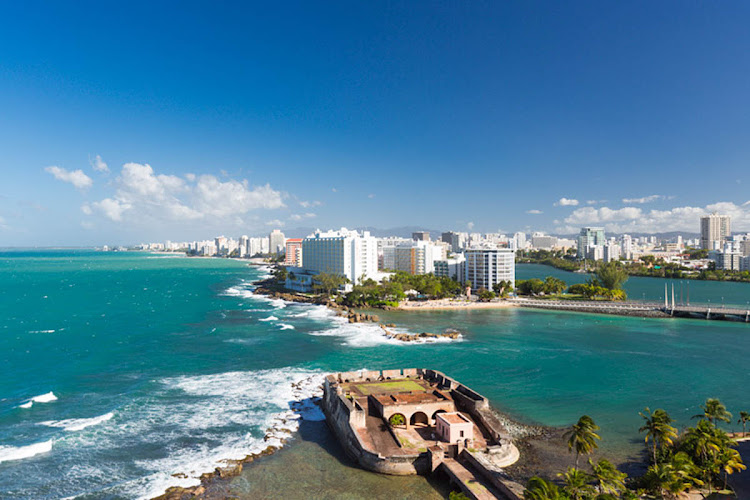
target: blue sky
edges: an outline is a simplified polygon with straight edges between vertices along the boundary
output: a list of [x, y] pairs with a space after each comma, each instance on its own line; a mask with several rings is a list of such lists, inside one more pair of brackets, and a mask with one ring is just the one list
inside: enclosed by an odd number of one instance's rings
[[262, 4], [218, 2], [80, 2], [5, 2], [0, 13], [0, 246], [120, 243], [264, 233], [272, 227], [406, 226], [483, 231], [541, 230], [566, 233], [584, 224], [601, 224], [611, 231], [697, 230], [699, 214], [714, 210], [730, 213], [736, 230], [750, 230], [750, 60], [749, 4], [740, 2], [314, 2]]

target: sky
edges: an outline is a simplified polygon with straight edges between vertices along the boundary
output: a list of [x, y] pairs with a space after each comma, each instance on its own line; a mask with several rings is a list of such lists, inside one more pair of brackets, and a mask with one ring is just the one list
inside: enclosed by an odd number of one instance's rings
[[646, 1], [616, 2], [598, 0], [569, 2], [167, 2], [0, 2], [0, 246], [100, 245], [265, 234], [271, 229], [418, 226], [432, 229], [487, 232], [542, 231], [570, 235], [584, 225], [602, 225], [610, 232], [698, 231], [700, 215], [715, 211], [731, 215], [734, 231], [750, 231], [750, 4], [743, 2]]

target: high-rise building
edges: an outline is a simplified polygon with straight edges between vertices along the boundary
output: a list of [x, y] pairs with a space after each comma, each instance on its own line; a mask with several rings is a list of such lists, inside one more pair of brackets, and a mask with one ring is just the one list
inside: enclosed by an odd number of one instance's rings
[[214, 242], [216, 254], [220, 255], [224, 255], [228, 253], [227, 242], [227, 238], [223, 236], [215, 237], [215, 242]]
[[441, 260], [434, 261], [434, 274], [438, 277], [447, 277], [460, 282], [464, 282], [465, 270], [465, 256], [461, 253], [455, 254], [452, 257]]
[[302, 239], [298, 238], [291, 238], [286, 240], [285, 249], [286, 247], [285, 260], [285, 266], [303, 267]]
[[284, 233], [278, 229], [274, 229], [269, 235], [269, 252], [272, 253], [278, 254], [285, 249], [285, 243], [286, 239]]
[[318, 231], [302, 240], [303, 267], [307, 270], [318, 273], [322, 272], [344, 276], [355, 284], [359, 283], [364, 279], [378, 279], [377, 240], [366, 231], [360, 235], [357, 231], [341, 228], [340, 230], [324, 232]]
[[465, 251], [465, 270], [463, 282], [471, 282], [471, 286], [473, 290], [485, 289], [492, 290], [493, 285], [502, 281], [511, 281], [513, 288], [515, 285], [515, 252], [506, 248], [472, 248]]
[[632, 237], [626, 233], [622, 238], [621, 247], [622, 255], [628, 260], [632, 259], [633, 255], [633, 244]]
[[545, 235], [540, 232], [536, 232], [532, 234], [531, 244], [534, 249], [541, 249], [550, 250], [557, 246], [558, 242], [557, 237]]
[[427, 231], [418, 231], [416, 232], [412, 232], [412, 239], [415, 241], [430, 241], [430, 233]]
[[582, 228], [578, 237], [577, 256], [579, 259], [586, 258], [586, 254], [587, 250], [586, 247], [603, 245], [606, 243], [604, 229], [596, 227], [586, 227]]
[[457, 253], [461, 251], [465, 245], [466, 237], [465, 233], [461, 233], [451, 231], [447, 232], [443, 232], [441, 236], [441, 241], [450, 245], [452, 253]]
[[711, 215], [705, 216], [700, 218], [701, 240], [701, 248], [708, 250], [716, 250], [721, 249], [723, 242], [731, 233], [731, 221], [729, 216], [712, 213]]
[[619, 260], [620, 257], [621, 247], [613, 242], [611, 242], [603, 246], [603, 259], [605, 263], [607, 263]]

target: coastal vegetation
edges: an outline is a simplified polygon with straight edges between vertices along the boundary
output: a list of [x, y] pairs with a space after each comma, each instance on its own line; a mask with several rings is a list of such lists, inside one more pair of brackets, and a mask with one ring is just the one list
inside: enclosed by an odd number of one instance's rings
[[365, 280], [360, 284], [353, 287], [352, 291], [345, 295], [342, 300], [342, 304], [351, 307], [377, 307], [388, 306], [397, 307], [399, 301], [403, 300], [409, 294], [415, 295], [420, 298], [429, 299], [440, 299], [448, 297], [455, 297], [461, 295], [464, 286], [449, 277], [437, 277], [432, 274], [414, 275], [399, 271], [391, 275], [388, 279], [384, 279], [380, 284], [371, 279]]
[[[718, 399], [709, 398], [701, 407], [702, 412], [692, 418], [699, 419], [695, 427], [689, 427], [681, 433], [672, 425], [674, 421], [664, 409], [651, 410], [647, 407], [639, 414], [643, 420], [643, 425], [639, 430], [645, 437], [649, 466], [645, 474], [639, 477], [629, 478], [605, 458], [595, 462], [589, 458], [587, 471], [579, 468], [580, 455], [590, 455], [598, 446], [600, 438], [596, 432], [599, 428], [590, 416], [584, 415], [564, 435], [569, 451], [576, 453], [575, 465], [558, 474], [556, 482], [535, 475], [528, 481], [523, 497], [528, 500], [575, 500], [633, 498], [673, 499], [690, 490], [698, 490], [710, 494], [717, 492], [723, 495], [734, 495], [727, 484], [729, 476], [746, 468], [736, 447], [738, 443], [716, 424], [731, 421], [732, 416]], [[739, 423], [743, 424], [743, 435], [750, 413], [742, 410]]]
[[[650, 255], [645, 255], [634, 261], [626, 261], [622, 260], [617, 263], [628, 276], [652, 277], [674, 279], [690, 279], [716, 281], [750, 282], [750, 271], [737, 271], [717, 270], [714, 262], [710, 263], [708, 269], [697, 270]], [[515, 263], [533, 263], [546, 265], [570, 272], [591, 272], [596, 273], [599, 268], [605, 264], [601, 261], [577, 260], [574, 250], [568, 248], [568, 252], [547, 250], [532, 250], [518, 251]], [[707, 250], [689, 249], [684, 252], [689, 260], [705, 259], [708, 255]]]
[[564, 281], [551, 276], [546, 277], [545, 280], [534, 278], [527, 280], [520, 280], [516, 282], [516, 290], [519, 295], [541, 297], [558, 300], [594, 300], [598, 299], [605, 300], [625, 300], [627, 297], [621, 285], [629, 278], [616, 264], [611, 266], [603, 266], [600, 271], [585, 283], [575, 284], [568, 287]]

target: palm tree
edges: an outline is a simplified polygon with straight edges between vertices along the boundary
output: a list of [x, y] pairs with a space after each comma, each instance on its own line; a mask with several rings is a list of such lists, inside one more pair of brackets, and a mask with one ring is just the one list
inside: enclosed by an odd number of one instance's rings
[[670, 425], [673, 421], [667, 412], [662, 409], [657, 409], [652, 413], [647, 406], [643, 412], [638, 413], [645, 421], [644, 425], [639, 429], [639, 432], [646, 432], [645, 442], [648, 444], [649, 438], [652, 442], [653, 463], [657, 463], [657, 445], [662, 448], [673, 443], [673, 439], [677, 437], [677, 430]]
[[743, 428], [743, 437], [747, 436], [746, 435], [746, 425], [749, 420], [750, 422], [750, 412], [744, 411], [740, 411], [739, 416], [740, 414], [740, 418], [737, 423], [741, 423]]
[[717, 457], [720, 470], [724, 475], [724, 490], [727, 490], [728, 476], [733, 473], [746, 469], [738, 450], [731, 448], [725, 448]]
[[588, 483], [592, 478], [589, 474], [576, 468], [569, 467], [565, 473], [559, 473], [558, 476], [562, 478], [564, 483], [564, 492], [573, 500], [581, 500], [592, 497], [594, 493], [594, 488]]
[[524, 491], [524, 500], [563, 500], [567, 497], [560, 492], [558, 487], [553, 483], [537, 476], [534, 476], [528, 481], [526, 489]]
[[595, 423], [591, 417], [587, 415], [583, 415], [564, 435], [567, 440], [569, 451], [572, 452], [575, 448], [576, 454], [575, 467], [577, 470], [579, 458], [582, 453], [588, 454], [592, 453], [594, 449], [598, 448], [596, 441], [602, 439], [594, 432], [600, 429]]
[[599, 494], [607, 494], [618, 495], [626, 489], [625, 485], [625, 481], [627, 474], [620, 472], [612, 463], [605, 459], [602, 459], [595, 463], [590, 459], [588, 460], [593, 472], [592, 477], [595, 481], [597, 485]]
[[651, 465], [643, 479], [651, 492], [656, 494], [660, 497], [670, 497], [677, 498], [679, 494], [689, 489], [694, 485], [700, 486], [704, 483], [694, 475], [699, 471], [685, 452], [677, 452], [669, 462], [658, 463]]
[[708, 398], [704, 405], [700, 405], [703, 410], [703, 414], [699, 414], [692, 417], [694, 418], [707, 419], [711, 424], [715, 424], [718, 421], [730, 422], [732, 415], [727, 410], [725, 405], [715, 398]]

